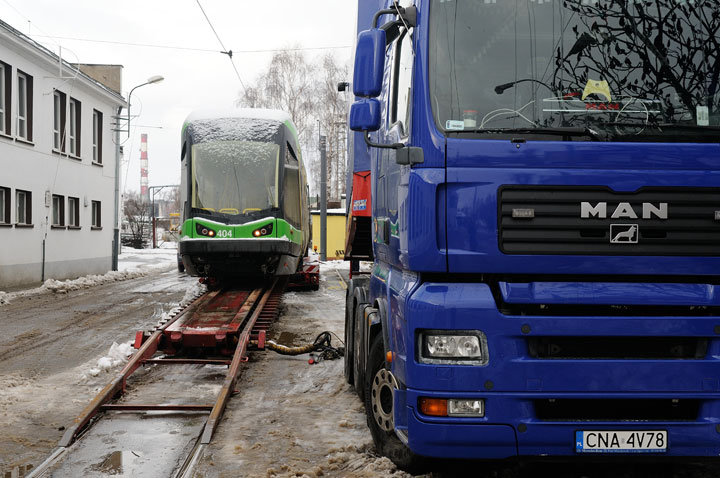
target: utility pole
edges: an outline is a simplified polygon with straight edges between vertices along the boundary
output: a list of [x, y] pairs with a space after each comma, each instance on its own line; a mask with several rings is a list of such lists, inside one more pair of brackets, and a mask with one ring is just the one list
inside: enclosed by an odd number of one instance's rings
[[320, 195], [321, 226], [320, 227], [321, 231], [320, 248], [320, 261], [327, 261], [327, 253], [326, 249], [327, 241], [327, 160], [326, 151], [327, 137], [321, 134], [319, 143], [321, 164]]
[[122, 157], [120, 140], [122, 113], [123, 106], [118, 107], [115, 127], [114, 131], [115, 135], [115, 167], [114, 190], [114, 210], [113, 231], [112, 254], [112, 260], [111, 267], [112, 271], [117, 271], [119, 266], [118, 261], [120, 250], [120, 162]]

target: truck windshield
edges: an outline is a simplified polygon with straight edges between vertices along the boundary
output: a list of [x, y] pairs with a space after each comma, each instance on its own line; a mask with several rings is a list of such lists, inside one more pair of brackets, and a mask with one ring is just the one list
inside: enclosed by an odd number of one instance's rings
[[[720, 2], [706, 0], [432, 0], [430, 18], [429, 74], [431, 103], [437, 126], [447, 134], [491, 133], [486, 136], [521, 130], [532, 134], [532, 129], [574, 128], [598, 133], [605, 139], [621, 141], [716, 141], [720, 119], [720, 61]], [[537, 135], [542, 138], [557, 139], [550, 135]]]
[[214, 215], [236, 216], [242, 214], [252, 214], [269, 210], [278, 206], [277, 187], [279, 151], [279, 144], [248, 141], [212, 141], [193, 145], [192, 150], [192, 207]]

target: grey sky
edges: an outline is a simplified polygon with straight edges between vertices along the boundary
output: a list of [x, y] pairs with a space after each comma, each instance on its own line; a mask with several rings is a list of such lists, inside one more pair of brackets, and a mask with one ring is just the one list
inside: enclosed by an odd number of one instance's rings
[[[125, 144], [125, 159], [130, 161], [123, 165], [122, 179], [127, 178], [126, 190], [139, 190], [139, 153], [141, 132], [149, 135], [149, 185], [175, 184], [179, 182], [179, 141], [182, 122], [191, 110], [203, 108], [231, 108], [242, 87], [227, 56], [218, 52], [222, 49], [195, 0], [126, 0], [122, 2], [103, 0], [0, 0], [0, 18], [56, 52], [62, 46], [63, 58], [70, 62], [123, 64], [123, 94], [153, 75], [164, 75], [165, 82], [140, 88], [132, 94], [132, 115], [136, 115], [130, 137]], [[267, 65], [272, 52], [242, 53], [246, 50], [269, 50], [296, 46], [305, 48], [350, 46], [354, 43], [356, 0], [199, 0], [226, 48], [233, 51], [233, 59], [244, 83], [250, 85]], [[214, 50], [209, 52], [143, 47], [52, 38], [48, 36], [183, 47]], [[330, 49], [340, 61], [348, 61], [351, 52], [350, 48]], [[309, 59], [324, 54], [329, 50], [306, 50]]]

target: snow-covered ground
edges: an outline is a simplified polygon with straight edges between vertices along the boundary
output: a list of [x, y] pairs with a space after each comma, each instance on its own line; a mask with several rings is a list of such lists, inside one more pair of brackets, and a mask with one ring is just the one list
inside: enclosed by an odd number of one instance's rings
[[177, 251], [175, 243], [164, 243], [159, 249], [140, 249], [124, 248], [119, 256], [118, 271], [112, 271], [102, 275], [90, 275], [71, 280], [60, 281], [48, 278], [41, 287], [7, 293], [0, 290], [0, 307], [9, 303], [18, 298], [53, 292], [58, 293], [65, 293], [76, 290], [85, 289], [99, 285], [143, 277], [155, 272], [167, 271], [177, 267]]

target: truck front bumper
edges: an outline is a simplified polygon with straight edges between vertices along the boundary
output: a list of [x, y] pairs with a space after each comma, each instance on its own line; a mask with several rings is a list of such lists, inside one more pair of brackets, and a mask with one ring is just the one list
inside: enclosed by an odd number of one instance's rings
[[[406, 300], [404, 316], [412, 320], [396, 319], [391, 336], [398, 356], [393, 362], [393, 372], [404, 386], [395, 395], [396, 428], [414, 452], [425, 456], [474, 459], [500, 459], [512, 457], [576, 456], [587, 458], [590, 454], [576, 451], [576, 432], [594, 430], [623, 431], [668, 431], [668, 450], [651, 456], [711, 458], [720, 456], [720, 341], [717, 333], [720, 317], [708, 316], [655, 317], [639, 316], [593, 316], [591, 307], [584, 316], [511, 316], [501, 314], [489, 286], [481, 283], [447, 284], [425, 283]], [[702, 356], [688, 359], [646, 359], [538, 358], [530, 353], [529, 340], [534, 337], [564, 337], [606, 337], [612, 344], [612, 338], [681, 337], [702, 339], [707, 346]], [[480, 330], [487, 339], [489, 358], [486, 365], [430, 364], [420, 362], [419, 337], [425, 330]], [[485, 414], [483, 418], [433, 417], [421, 414], [418, 404], [421, 397], [442, 398], [481, 399], [485, 401]], [[623, 407], [639, 411], [638, 417], [613, 412]], [[568, 409], [558, 405], [567, 402]]]

